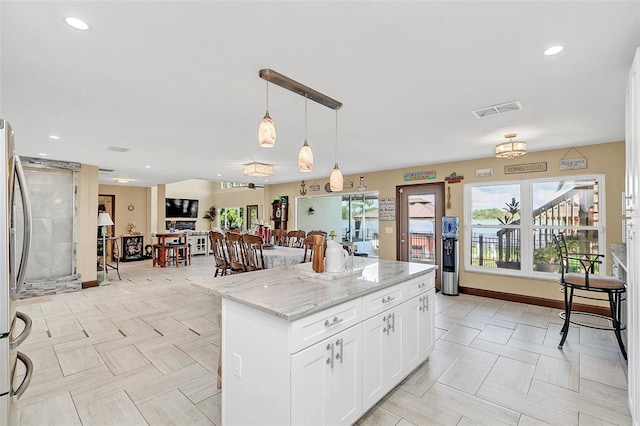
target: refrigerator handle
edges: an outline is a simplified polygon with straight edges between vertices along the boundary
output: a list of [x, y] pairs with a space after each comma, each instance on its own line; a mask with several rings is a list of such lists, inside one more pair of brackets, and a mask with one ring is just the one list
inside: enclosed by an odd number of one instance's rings
[[16, 286], [16, 295], [21, 292], [26, 273], [27, 264], [30, 252], [32, 229], [32, 221], [31, 206], [27, 188], [26, 179], [22, 165], [17, 154], [14, 158], [14, 164], [17, 180], [21, 191], [23, 207], [24, 221], [24, 235], [21, 260], [19, 265]]
[[26, 325], [20, 335], [15, 338], [14, 340], [9, 342], [10, 349], [14, 349], [18, 347], [29, 335], [31, 331], [32, 327], [32, 319], [28, 315], [18, 311], [16, 311], [16, 317], [23, 321]]
[[23, 395], [30, 383], [32, 377], [33, 371], [33, 364], [29, 357], [21, 352], [17, 351], [17, 358], [25, 365], [26, 369], [26, 373], [19, 387], [14, 391], [12, 387], [11, 394], [11, 401], [15, 403]]

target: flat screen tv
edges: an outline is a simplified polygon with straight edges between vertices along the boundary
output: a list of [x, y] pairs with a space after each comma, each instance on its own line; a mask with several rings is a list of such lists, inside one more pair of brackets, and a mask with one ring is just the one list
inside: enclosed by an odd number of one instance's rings
[[171, 198], [165, 198], [165, 218], [189, 218], [198, 219], [198, 200], [191, 199]]

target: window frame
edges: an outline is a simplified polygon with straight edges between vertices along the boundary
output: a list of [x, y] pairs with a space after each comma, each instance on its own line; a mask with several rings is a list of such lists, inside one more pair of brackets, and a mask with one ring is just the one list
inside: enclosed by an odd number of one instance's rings
[[[533, 234], [536, 229], [596, 230], [598, 234], [598, 245], [601, 251], [606, 247], [606, 193], [605, 174], [593, 173], [592, 174], [560, 176], [526, 179], [468, 183], [464, 185], [463, 242], [464, 246], [459, 249], [464, 252], [464, 270], [467, 272], [552, 280], [558, 280], [558, 273], [537, 271], [533, 270]], [[521, 232], [520, 255], [520, 269], [515, 270], [506, 268], [491, 268], [473, 265], [471, 263], [472, 228], [479, 226], [474, 224], [472, 218], [472, 188], [502, 185], [518, 185], [520, 189], [520, 225], [509, 225], [487, 226], [498, 228], [519, 228]], [[595, 180], [598, 184], [598, 225], [581, 225], [577, 226], [557, 225], [538, 225], [533, 223], [533, 185], [538, 183], [562, 181], [564, 180]], [[604, 261], [602, 267], [598, 269], [600, 274], [604, 274], [606, 269]]]

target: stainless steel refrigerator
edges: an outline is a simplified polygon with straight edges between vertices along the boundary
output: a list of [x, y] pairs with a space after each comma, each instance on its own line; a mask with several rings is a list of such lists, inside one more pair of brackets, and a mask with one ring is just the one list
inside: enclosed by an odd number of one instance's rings
[[[26, 314], [16, 311], [14, 300], [21, 291], [25, 276], [31, 238], [31, 210], [26, 185], [25, 177], [19, 157], [15, 152], [13, 133], [9, 124], [0, 118], [0, 139], [4, 145], [1, 151], [2, 159], [0, 163], [1, 173], [6, 182], [0, 187], [0, 258], [0, 425], [10, 425], [11, 403], [16, 401], [24, 393], [31, 379], [33, 368], [31, 360], [18, 350], [19, 345], [27, 338], [31, 330], [31, 320]], [[18, 370], [18, 360], [26, 366], [26, 373], [20, 378], [16, 377]]]

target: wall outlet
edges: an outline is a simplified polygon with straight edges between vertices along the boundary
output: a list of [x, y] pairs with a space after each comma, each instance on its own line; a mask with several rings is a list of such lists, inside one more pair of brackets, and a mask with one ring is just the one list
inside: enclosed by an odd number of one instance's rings
[[233, 374], [239, 378], [241, 378], [241, 371], [242, 367], [241, 364], [242, 364], [241, 357], [239, 354], [233, 353]]

